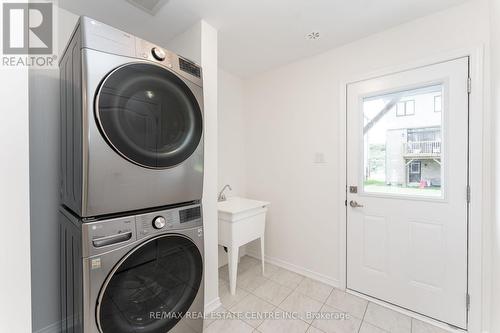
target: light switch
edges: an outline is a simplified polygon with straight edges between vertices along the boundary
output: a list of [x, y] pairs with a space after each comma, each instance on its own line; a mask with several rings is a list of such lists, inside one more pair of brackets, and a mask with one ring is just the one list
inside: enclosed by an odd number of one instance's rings
[[317, 164], [326, 164], [325, 156], [324, 153], [320, 152], [316, 152], [314, 156], [314, 163]]

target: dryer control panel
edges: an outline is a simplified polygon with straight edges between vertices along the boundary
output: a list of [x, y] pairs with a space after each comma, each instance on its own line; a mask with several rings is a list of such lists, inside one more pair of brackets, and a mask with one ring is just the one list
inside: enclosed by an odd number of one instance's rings
[[146, 237], [167, 231], [171, 231], [177, 229], [181, 229], [194, 227], [202, 225], [202, 219], [201, 206], [197, 204], [195, 205], [187, 206], [169, 210], [159, 211], [138, 215], [136, 217], [136, 230], [138, 239]]

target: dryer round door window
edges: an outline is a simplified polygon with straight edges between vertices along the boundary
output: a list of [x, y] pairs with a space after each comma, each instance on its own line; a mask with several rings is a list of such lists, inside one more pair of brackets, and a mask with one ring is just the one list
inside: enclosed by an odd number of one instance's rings
[[134, 63], [119, 67], [110, 73], [102, 83], [96, 97], [96, 118], [101, 131], [112, 148], [125, 158], [143, 167], [159, 169], [172, 167], [181, 163], [191, 156], [198, 146], [202, 135], [202, 114], [198, 101], [186, 83], [174, 73], [160, 66], [144, 63]]
[[105, 283], [100, 295], [97, 311], [97, 320], [102, 333], [131, 332], [156, 333], [165, 333], [177, 324], [189, 309], [195, 299], [201, 284], [203, 270], [202, 257], [195, 244], [185, 237], [174, 235], [165, 235], [151, 240], [135, 249], [117, 266]]

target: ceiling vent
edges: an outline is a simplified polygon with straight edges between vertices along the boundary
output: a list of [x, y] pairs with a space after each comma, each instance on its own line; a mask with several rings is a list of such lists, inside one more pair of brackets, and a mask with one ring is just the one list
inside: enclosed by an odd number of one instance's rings
[[168, 2], [171, 0], [127, 0], [129, 3], [151, 15], [156, 15], [161, 8]]
[[304, 37], [308, 40], [316, 40], [320, 39], [320, 32], [316, 31], [313, 31], [309, 33]]

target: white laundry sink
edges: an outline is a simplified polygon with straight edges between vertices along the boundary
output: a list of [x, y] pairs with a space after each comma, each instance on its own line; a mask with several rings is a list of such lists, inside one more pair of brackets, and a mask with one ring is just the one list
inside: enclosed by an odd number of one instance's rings
[[260, 213], [262, 209], [266, 209], [270, 202], [261, 201], [250, 199], [238, 197], [231, 197], [226, 200], [218, 202], [218, 206], [219, 218], [223, 218], [225, 220], [234, 222], [243, 218], [254, 215]]
[[218, 215], [219, 245], [225, 246], [228, 251], [228, 264], [231, 294], [235, 295], [239, 247], [260, 238], [261, 248], [262, 274], [264, 274], [264, 237], [266, 216], [267, 208], [270, 203], [265, 201], [261, 201], [237, 197], [231, 197], [224, 201], [218, 202]]

